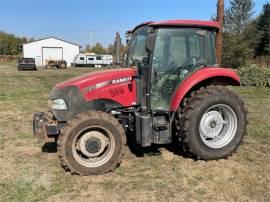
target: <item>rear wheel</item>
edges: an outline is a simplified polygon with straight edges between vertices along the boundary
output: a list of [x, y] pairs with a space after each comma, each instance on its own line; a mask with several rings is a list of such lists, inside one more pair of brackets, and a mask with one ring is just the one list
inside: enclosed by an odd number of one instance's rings
[[123, 150], [123, 146], [125, 142], [125, 134], [123, 129], [119, 122], [112, 116], [103, 112], [89, 111], [91, 112], [82, 113], [71, 120], [63, 130], [58, 140], [58, 145], [59, 157], [63, 167], [70, 172], [75, 174], [86, 175], [101, 174], [109, 171], [113, 171], [121, 162]]
[[236, 94], [221, 86], [209, 86], [209, 87], [200, 89], [200, 90], [193, 92], [190, 98], [186, 99], [180, 111], [180, 120], [176, 121], [179, 129], [179, 139], [182, 143], [185, 150], [193, 156], [199, 159], [203, 159], [207, 160], [225, 158], [235, 152], [238, 147], [241, 143], [246, 130], [246, 111], [243, 102]]

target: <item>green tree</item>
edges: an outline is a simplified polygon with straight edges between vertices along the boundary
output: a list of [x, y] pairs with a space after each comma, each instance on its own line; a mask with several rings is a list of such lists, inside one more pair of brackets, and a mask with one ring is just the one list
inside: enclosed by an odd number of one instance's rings
[[20, 38], [15, 36], [16, 35], [11, 34], [1, 31], [0, 32], [0, 55], [17, 55], [22, 53], [22, 46], [25, 42], [26, 43], [30, 41], [25, 37]]
[[107, 51], [102, 45], [100, 42], [98, 42], [91, 48], [91, 52], [95, 53], [96, 54], [106, 54], [107, 52]]
[[86, 45], [85, 51], [83, 52], [87, 53], [90, 53], [92, 51], [90, 45]]
[[237, 68], [245, 64], [248, 59], [251, 58], [254, 52], [254, 44], [256, 44], [256, 33], [255, 35], [256, 29], [256, 24], [252, 17], [253, 15], [254, 2], [251, 0], [230, 0], [230, 6], [225, 11], [224, 21], [223, 48], [223, 54], [222, 58], [224, 66], [232, 67], [233, 68]]
[[256, 56], [261, 56], [270, 55], [270, 3], [266, 3], [263, 7], [263, 10], [261, 14], [259, 15], [257, 23], [257, 29], [259, 34], [258, 37], [259, 37], [258, 42], [255, 49], [256, 51]]
[[0, 55], [15, 55], [19, 54], [20, 50], [20, 39], [16, 37], [12, 34], [9, 34], [1, 31], [0, 34]]
[[110, 55], [114, 55], [115, 53], [114, 52], [115, 50], [113, 49], [115, 49], [113, 44], [109, 44], [108, 48], [107, 49], [107, 53]]

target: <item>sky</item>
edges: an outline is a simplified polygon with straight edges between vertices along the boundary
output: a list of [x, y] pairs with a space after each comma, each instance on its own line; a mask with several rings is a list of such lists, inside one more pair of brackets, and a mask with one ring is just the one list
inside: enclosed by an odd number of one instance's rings
[[[216, 4], [217, 0], [0, 0], [0, 30], [14, 34], [20, 37], [24, 36], [28, 38], [33, 37], [36, 39], [50, 36], [54, 36], [81, 45], [83, 48], [87, 43], [92, 45], [100, 41], [105, 47], [113, 42], [116, 31], [120, 32], [123, 42], [126, 31], [143, 22], [150, 21], [156, 21], [174, 19], [191, 19], [208, 20], [216, 13]], [[254, 11], [256, 16], [261, 12], [263, 4], [270, 0], [255, 0], [255, 6]], [[225, 0], [225, 6], [228, 6], [230, 0]]]

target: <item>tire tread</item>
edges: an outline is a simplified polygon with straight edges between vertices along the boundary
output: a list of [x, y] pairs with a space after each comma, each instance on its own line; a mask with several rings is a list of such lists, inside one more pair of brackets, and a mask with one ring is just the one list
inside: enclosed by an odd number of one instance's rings
[[[87, 111], [81, 113], [77, 115], [72, 119], [68, 121], [66, 125], [60, 132], [57, 143], [57, 150], [60, 163], [64, 170], [73, 174], [79, 175], [83, 175], [83, 173], [79, 173], [81, 172], [75, 170], [69, 162], [64, 154], [65, 150], [64, 143], [69, 134], [74, 128], [75, 126], [81, 122], [89, 119], [89, 117], [99, 117], [101, 121], [107, 121], [112, 123], [120, 132], [122, 137], [123, 143], [124, 144], [126, 144], [126, 139], [124, 130], [121, 124], [112, 116], [104, 112], [100, 111]], [[113, 171], [118, 167], [119, 167], [122, 161], [122, 156], [124, 155], [123, 150], [121, 150], [122, 154], [118, 156], [120, 157], [103, 173], [111, 172], [109, 171]]]
[[[244, 106], [244, 103], [240, 97], [236, 94], [228, 90], [226, 87], [222, 86], [214, 86], [210, 85], [212, 86], [202, 87], [197, 90], [192, 92], [189, 97], [185, 98], [178, 110], [179, 115], [177, 116], [179, 117], [176, 121], [176, 128], [179, 129], [178, 138], [178, 140], [181, 144], [183, 149], [189, 157], [194, 158], [198, 160], [202, 159], [203, 160], [210, 160], [206, 158], [205, 158], [203, 154], [197, 152], [195, 148], [190, 143], [190, 134], [189, 127], [195, 127], [191, 125], [191, 118], [194, 107], [198, 105], [199, 103], [203, 101], [206, 96], [210, 96], [218, 92], [223, 94], [225, 95], [228, 93], [234, 97], [234, 99], [240, 101], [241, 106], [244, 110], [245, 121], [246, 121], [246, 117], [247, 111]], [[234, 153], [235, 153], [238, 146], [242, 142], [243, 138], [242, 138], [238, 145], [237, 145], [233, 151], [223, 156], [222, 158], [226, 159]], [[245, 132], [246, 128], [244, 128]]]

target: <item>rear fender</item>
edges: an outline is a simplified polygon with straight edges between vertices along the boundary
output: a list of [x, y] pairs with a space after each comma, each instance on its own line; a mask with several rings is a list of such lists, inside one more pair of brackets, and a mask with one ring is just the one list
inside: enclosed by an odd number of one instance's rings
[[226, 85], [239, 86], [240, 84], [240, 78], [236, 73], [235, 71], [229, 69], [221, 68], [216, 68], [208, 67], [199, 70], [195, 72], [186, 78], [178, 87], [175, 91], [172, 97], [172, 99], [170, 105], [170, 111], [176, 111], [178, 108], [183, 99], [192, 91], [197, 89], [203, 86], [212, 85]]

